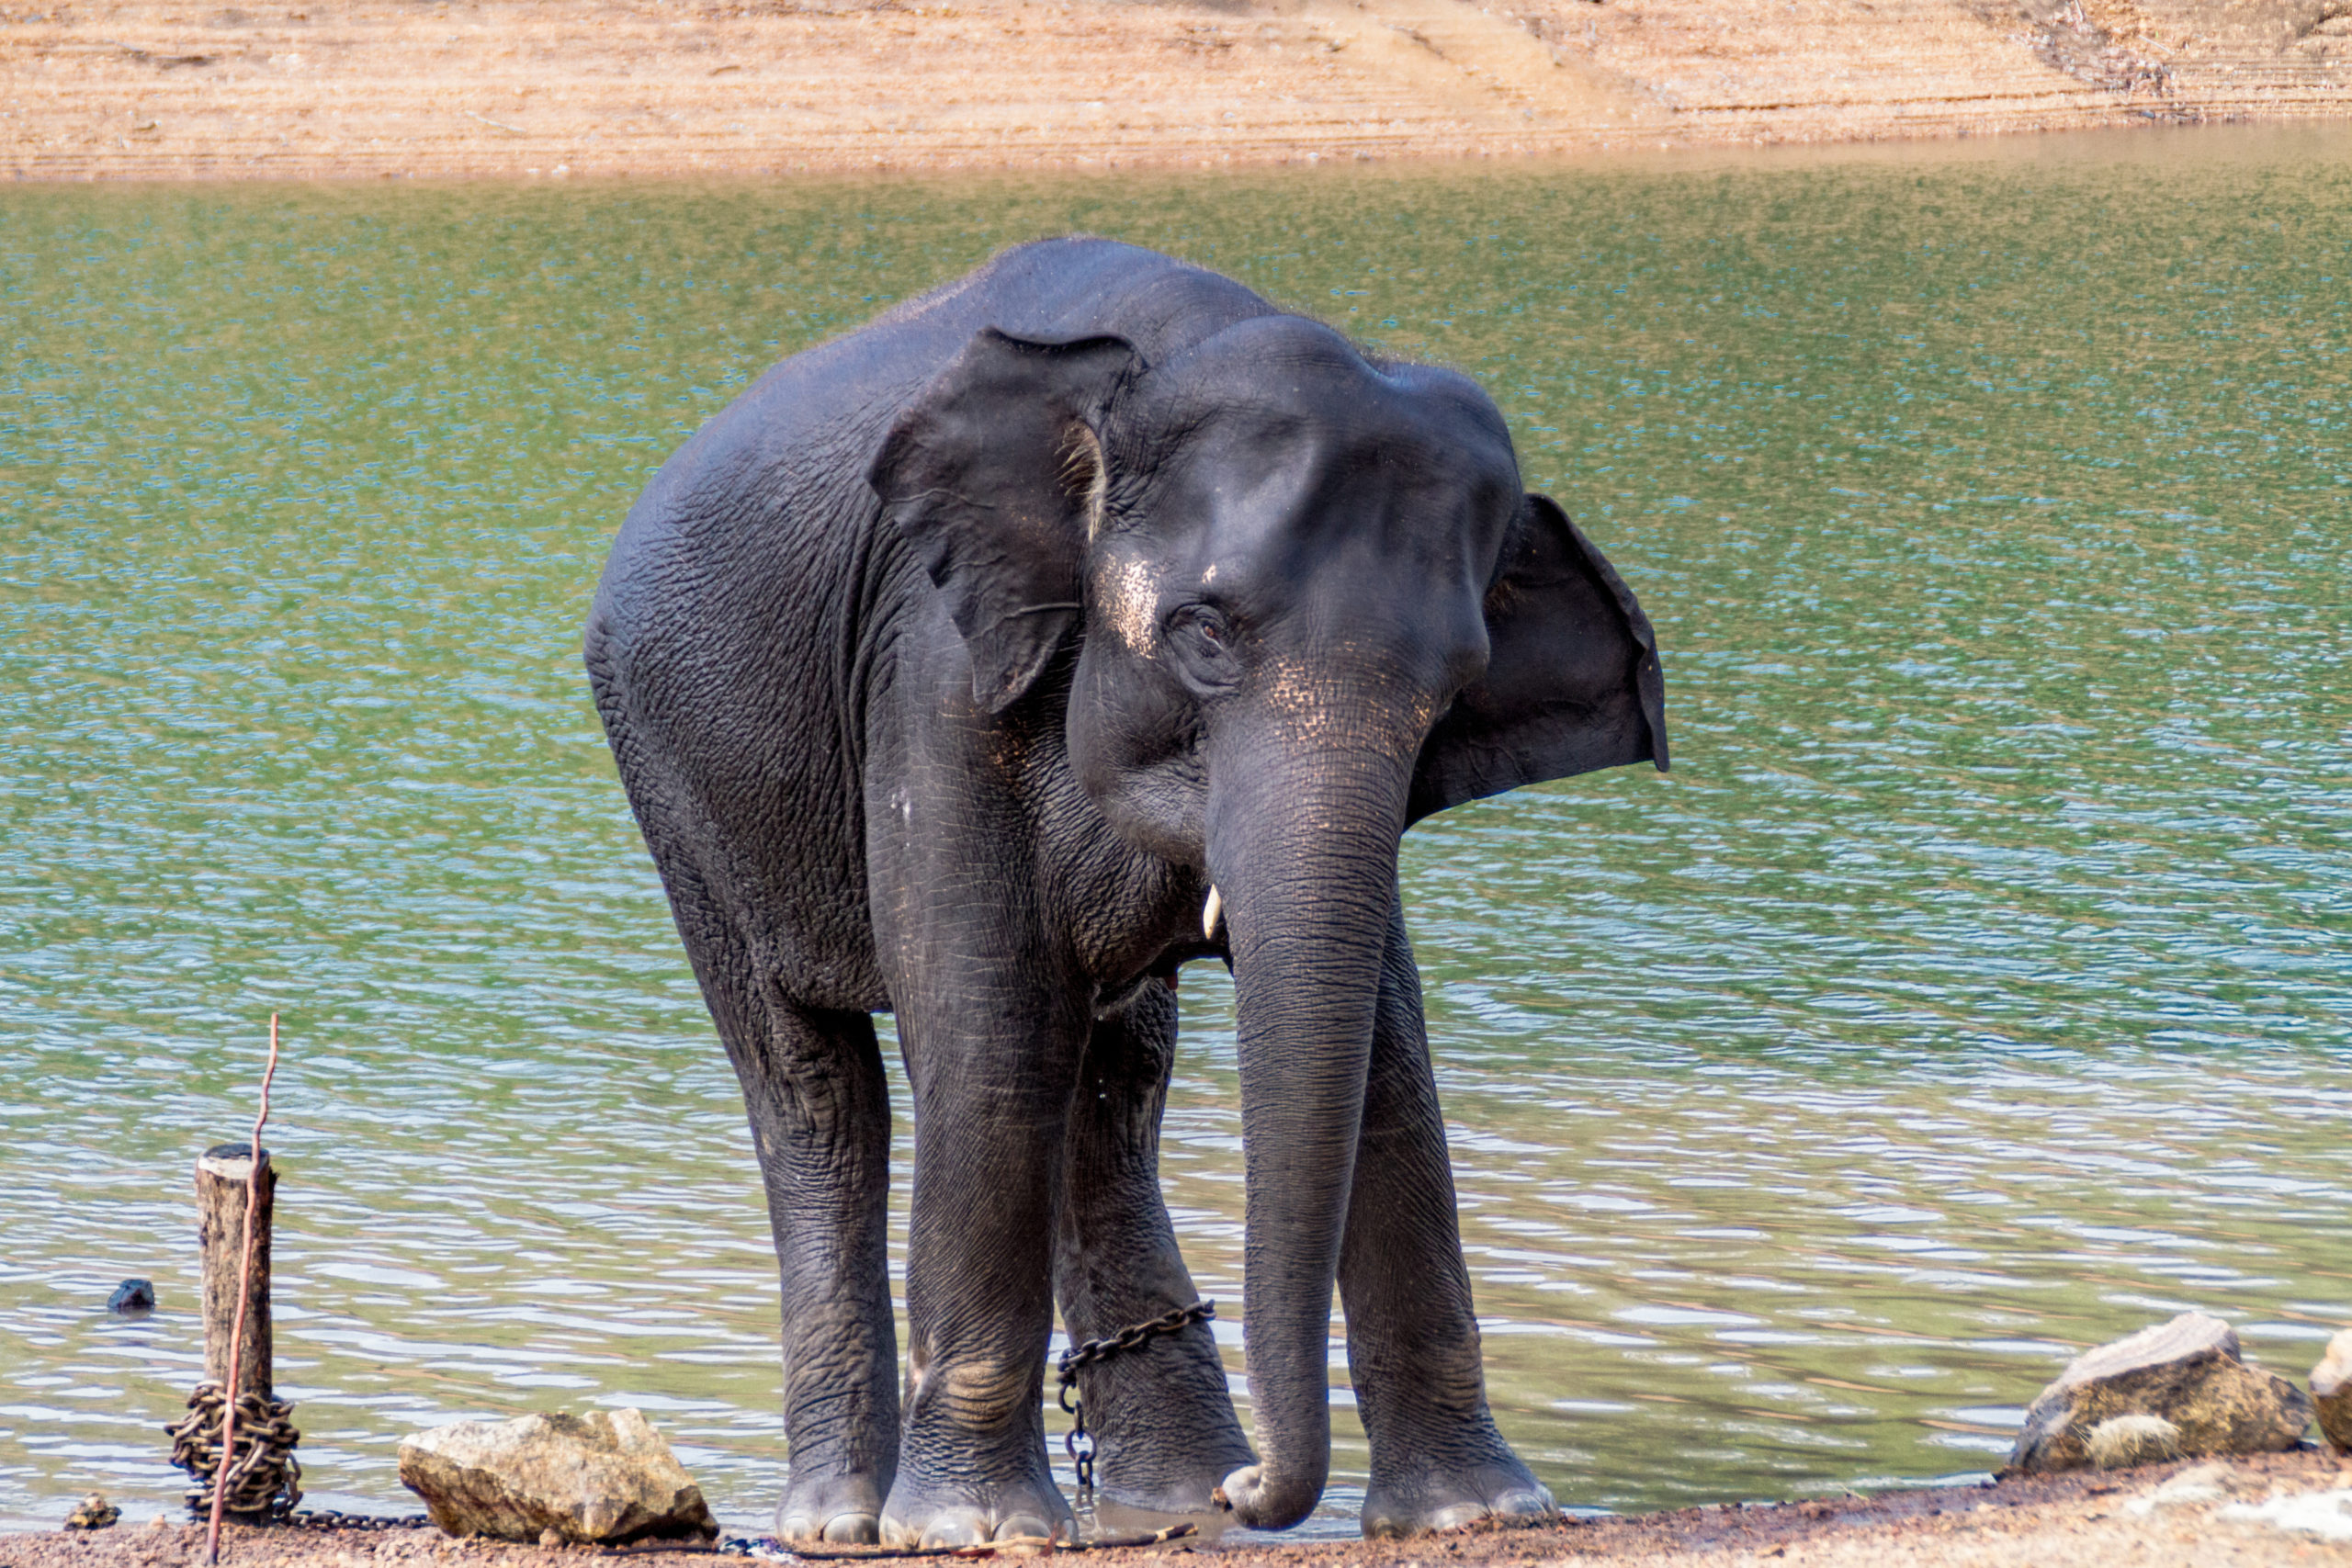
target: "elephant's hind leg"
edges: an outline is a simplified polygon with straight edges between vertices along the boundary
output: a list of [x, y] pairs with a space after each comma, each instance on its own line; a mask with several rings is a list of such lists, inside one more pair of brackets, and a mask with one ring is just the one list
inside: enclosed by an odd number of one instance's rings
[[899, 1438], [896, 1341], [888, 1279], [887, 1226], [890, 1109], [872, 1019], [865, 1013], [828, 1013], [777, 1007], [762, 1050], [734, 1053], [763, 1170], [781, 1273], [786, 1422], [790, 1455], [788, 1484], [776, 1514], [776, 1533], [786, 1540], [878, 1543], [882, 1506], [895, 1479]]
[[891, 1108], [871, 1015], [806, 1008], [786, 998], [690, 855], [650, 834], [688, 953], [742, 1089], [780, 1267], [788, 1480], [776, 1517], [777, 1534], [787, 1540], [876, 1543], [884, 1501], [895, 1479], [900, 1431], [896, 1383], [897, 1349], [888, 1271], [887, 1226]]
[[1384, 959], [1370, 1073], [1339, 1277], [1348, 1321], [1351, 1376], [1371, 1446], [1371, 1472], [1362, 1525], [1366, 1536], [1406, 1536], [1466, 1525], [1483, 1518], [1544, 1517], [1555, 1512], [1554, 1500], [1500, 1436], [1487, 1404], [1480, 1350], [1443, 1128], [1425, 1034], [1421, 991], [1400, 910], [1393, 917]]
[[[1176, 1043], [1175, 993], [1155, 981], [1124, 1014], [1098, 1022], [1091, 1035], [1071, 1113], [1055, 1265], [1056, 1294], [1073, 1342], [1099, 1338], [1191, 1304], [1195, 1297], [1161, 1193], [1158, 1174], [1159, 1129]], [[1171, 1513], [1205, 1511], [1223, 1476], [1255, 1461], [1236, 1417], [1211, 1328], [1195, 1324], [1097, 1363], [1081, 1372], [1080, 1391], [1095, 1449], [1099, 1489], [1111, 1499], [1137, 1507]]]

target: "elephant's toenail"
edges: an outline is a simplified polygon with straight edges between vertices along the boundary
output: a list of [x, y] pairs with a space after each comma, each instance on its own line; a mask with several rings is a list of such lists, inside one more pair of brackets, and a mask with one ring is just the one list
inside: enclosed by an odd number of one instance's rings
[[862, 1514], [845, 1514], [834, 1517], [825, 1527], [822, 1539], [830, 1543], [872, 1545], [878, 1544], [880, 1540], [879, 1522], [876, 1516]]
[[955, 1547], [979, 1544], [991, 1539], [987, 1524], [978, 1515], [969, 1512], [936, 1517], [923, 1530], [920, 1542], [922, 1548]]
[[1043, 1539], [1048, 1536], [1051, 1528], [1043, 1520], [1034, 1516], [1013, 1516], [1001, 1523], [994, 1533], [994, 1539], [1000, 1541], [1024, 1539]]

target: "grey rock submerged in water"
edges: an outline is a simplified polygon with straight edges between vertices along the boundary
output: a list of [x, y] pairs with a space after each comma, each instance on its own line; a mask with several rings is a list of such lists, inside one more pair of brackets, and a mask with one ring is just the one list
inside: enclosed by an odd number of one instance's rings
[[399, 1447], [399, 1471], [401, 1483], [424, 1498], [434, 1523], [447, 1533], [537, 1543], [551, 1534], [566, 1543], [620, 1544], [650, 1539], [711, 1540], [718, 1529], [698, 1487], [639, 1411], [626, 1409], [581, 1416], [536, 1415], [503, 1423], [463, 1422], [408, 1436]]
[[2191, 1313], [2078, 1357], [2030, 1405], [2008, 1468], [2018, 1474], [2085, 1468], [2093, 1463], [2092, 1435], [2101, 1425], [2124, 1416], [2157, 1416], [2176, 1427], [2178, 1457], [2287, 1451], [2298, 1446], [2312, 1417], [2312, 1402], [2288, 1380], [2245, 1365], [2235, 1331], [2217, 1317]]
[[2337, 1451], [2352, 1456], [2352, 1327], [2337, 1333], [2331, 1340], [2322, 1359], [2312, 1370], [2311, 1384], [2318, 1424], [2324, 1436]]

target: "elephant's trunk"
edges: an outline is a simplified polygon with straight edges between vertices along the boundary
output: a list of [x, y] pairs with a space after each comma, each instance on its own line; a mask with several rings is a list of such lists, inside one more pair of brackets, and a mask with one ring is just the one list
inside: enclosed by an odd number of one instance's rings
[[1329, 1466], [1328, 1350], [1333, 1287], [1346, 1217], [1369, 1062], [1382, 953], [1393, 900], [1411, 754], [1398, 747], [1329, 748], [1218, 747], [1213, 758], [1207, 848], [1234, 965], [1247, 1188], [1245, 1347], [1260, 1463], [1226, 1477], [1225, 1498], [1246, 1525], [1279, 1529], [1302, 1520], [1320, 1499]]

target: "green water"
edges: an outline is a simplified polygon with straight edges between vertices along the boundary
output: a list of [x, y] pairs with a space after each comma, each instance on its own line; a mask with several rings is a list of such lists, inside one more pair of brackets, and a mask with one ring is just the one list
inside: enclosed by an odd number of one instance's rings
[[[576, 639], [608, 536], [648, 472], [763, 367], [1028, 236], [1081, 227], [1183, 253], [1397, 352], [1470, 368], [1510, 415], [1530, 478], [1576, 512], [1645, 598], [1666, 648], [1677, 772], [1596, 775], [1464, 809], [1415, 830], [1405, 857], [1497, 1405], [1507, 1431], [1566, 1504], [1624, 1509], [1970, 1474], [1996, 1465], [2023, 1404], [2072, 1351], [2193, 1305], [2232, 1318], [2261, 1362], [2299, 1375], [2352, 1309], [2352, 138], [2342, 131], [2166, 134], [1770, 160], [870, 185], [0, 190], [0, 1517], [56, 1520], [90, 1486], [150, 1513], [175, 1495], [158, 1433], [198, 1373], [192, 1157], [248, 1124], [267, 1014], [288, 1024], [276, 1105], [279, 1370], [322, 1500], [392, 1510], [398, 1436], [450, 1417], [629, 1403], [653, 1415], [732, 1523], [763, 1521], [781, 1461], [773, 1266], [741, 1111], [586, 704]], [[1238, 1374], [1240, 1199], [1227, 988], [1196, 966], [1166, 1156], [1170, 1203]], [[1364, 1452], [1345, 1411], [1329, 1529], [1344, 1531]], [[164, 1310], [132, 1324], [100, 1310], [122, 1276], [152, 1276]]]

